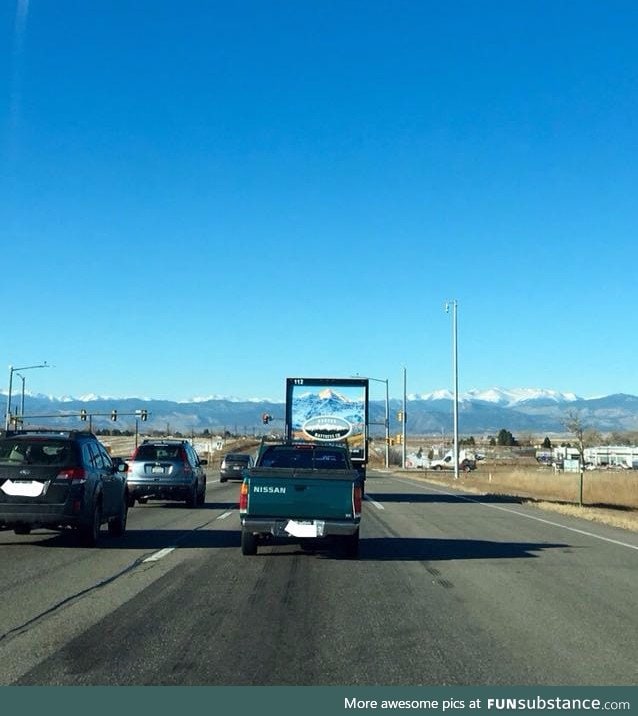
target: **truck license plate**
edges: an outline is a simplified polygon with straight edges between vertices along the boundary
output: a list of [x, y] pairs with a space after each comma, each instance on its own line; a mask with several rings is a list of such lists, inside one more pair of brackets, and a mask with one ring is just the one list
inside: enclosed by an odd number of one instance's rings
[[322, 537], [324, 534], [325, 522], [316, 520], [314, 521], [301, 521], [289, 520], [285, 527], [285, 531], [292, 536], [302, 538], [311, 538]]

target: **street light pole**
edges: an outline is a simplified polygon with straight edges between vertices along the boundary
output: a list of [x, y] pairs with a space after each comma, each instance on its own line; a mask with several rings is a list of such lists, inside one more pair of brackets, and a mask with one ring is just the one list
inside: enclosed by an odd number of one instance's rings
[[390, 442], [389, 431], [389, 381], [386, 377], [385, 381], [385, 466], [387, 470], [389, 467], [389, 444]]
[[15, 372], [39, 368], [48, 368], [50, 367], [45, 360], [43, 364], [19, 367], [9, 366], [10, 371], [9, 382], [9, 386], [7, 400], [7, 406], [5, 420], [5, 430], [9, 430], [11, 419], [11, 409], [12, 387], [12, 383], [13, 373]]
[[454, 401], [453, 417], [454, 443], [453, 449], [454, 453], [454, 476], [457, 480], [459, 476], [459, 455], [458, 432], [458, 351], [457, 304], [457, 300], [451, 300], [446, 303], [446, 313], [449, 312], [450, 305], [452, 306], [453, 360]]
[[403, 398], [402, 443], [402, 468], [405, 469], [406, 465], [407, 448], [406, 444], [407, 430], [407, 412], [406, 408], [407, 394], [407, 370], [405, 366], [403, 369]]
[[[389, 418], [389, 378], [383, 379], [367, 377], [367, 380], [383, 383], [385, 384], [385, 418], [384, 422], [385, 430], [385, 465], [386, 469], [389, 468], [389, 457], [390, 453], [389, 448], [390, 441], [389, 432], [390, 423]], [[357, 375], [355, 377], [359, 378], [361, 376]]]
[[25, 388], [25, 377], [19, 373], [16, 373], [17, 376], [21, 378], [22, 383], [21, 398], [21, 408], [20, 415], [22, 419], [24, 415]]
[[384, 420], [385, 434], [385, 465], [386, 469], [389, 468], [389, 445], [390, 441], [389, 432], [389, 378], [384, 379], [372, 378], [367, 379], [385, 384], [385, 416]]

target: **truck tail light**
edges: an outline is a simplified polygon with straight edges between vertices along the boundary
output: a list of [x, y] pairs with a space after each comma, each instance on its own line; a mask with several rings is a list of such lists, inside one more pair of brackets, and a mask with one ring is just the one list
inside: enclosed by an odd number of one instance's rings
[[361, 515], [362, 499], [362, 493], [361, 486], [357, 484], [353, 485], [353, 506], [355, 515]]
[[244, 482], [241, 486], [240, 491], [239, 508], [240, 512], [247, 510], [248, 502], [248, 493], [249, 491], [248, 484]]

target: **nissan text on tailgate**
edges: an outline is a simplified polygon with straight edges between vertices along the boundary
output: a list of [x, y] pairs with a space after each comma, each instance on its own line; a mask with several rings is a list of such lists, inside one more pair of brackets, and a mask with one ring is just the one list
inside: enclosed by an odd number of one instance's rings
[[241, 547], [243, 555], [256, 555], [258, 545], [277, 540], [297, 542], [305, 549], [319, 540], [327, 539], [339, 543], [346, 557], [352, 558], [358, 556], [362, 496], [361, 479], [356, 469], [353, 469], [347, 449], [340, 445], [323, 445], [315, 443], [290, 442], [263, 445], [254, 467], [245, 473], [240, 493]]

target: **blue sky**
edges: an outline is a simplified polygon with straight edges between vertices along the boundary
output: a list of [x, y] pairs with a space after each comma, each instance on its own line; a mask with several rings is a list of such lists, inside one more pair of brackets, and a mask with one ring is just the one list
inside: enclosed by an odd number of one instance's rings
[[1, 119], [0, 228], [5, 249], [0, 387], [8, 387], [8, 367], [49, 361], [55, 368], [27, 373], [27, 390], [55, 395], [97, 394], [179, 399], [211, 395], [283, 399], [286, 376], [371, 376], [390, 379], [390, 395], [400, 397], [405, 365], [409, 392], [427, 392], [452, 385], [451, 318], [443, 311], [446, 299], [458, 300], [459, 388], [542, 387], [590, 396], [619, 392], [638, 394], [638, 335], [634, 329], [638, 214], [638, 5], [633, 2], [318, 2], [223, 2], [5, 0], [0, 6], [4, 61], [0, 65]]

